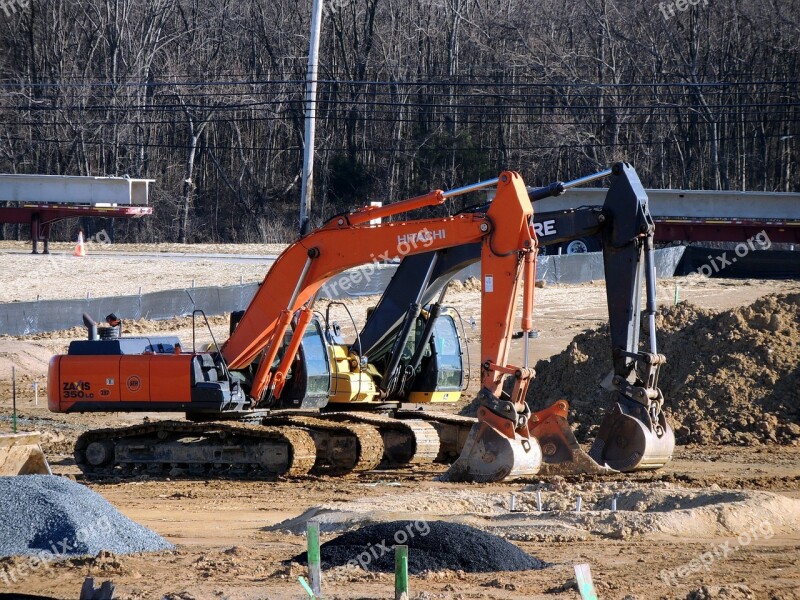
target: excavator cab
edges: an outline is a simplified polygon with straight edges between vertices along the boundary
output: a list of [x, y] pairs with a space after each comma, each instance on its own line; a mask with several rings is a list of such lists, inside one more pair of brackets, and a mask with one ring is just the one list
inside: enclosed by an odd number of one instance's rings
[[[436, 305], [429, 305], [417, 312], [412, 306], [404, 317], [414, 323], [408, 328], [401, 324], [385, 332], [386, 336], [383, 343], [374, 347], [368, 357], [371, 371], [378, 385], [385, 385], [386, 399], [410, 404], [455, 403], [460, 399], [468, 380], [468, 359], [466, 339], [462, 320], [455, 308]], [[394, 356], [400, 356], [393, 367], [392, 362]], [[369, 319], [373, 317], [375, 311], [370, 311]], [[352, 346], [357, 350], [357, 343]]]
[[[465, 389], [468, 378], [465, 368], [466, 342], [463, 333], [463, 323], [460, 329], [456, 319], [462, 323], [454, 308], [444, 307], [434, 323], [432, 336], [427, 343], [417, 372], [412, 374], [413, 378], [403, 401], [414, 404], [439, 403], [453, 403], [458, 401]], [[424, 324], [420, 323], [416, 337], [423, 336]], [[466, 356], [466, 365], [468, 365], [468, 356]]]

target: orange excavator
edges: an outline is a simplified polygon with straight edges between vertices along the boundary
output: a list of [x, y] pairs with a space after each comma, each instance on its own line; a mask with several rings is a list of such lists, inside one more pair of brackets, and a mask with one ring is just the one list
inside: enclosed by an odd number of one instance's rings
[[[496, 179], [449, 191], [438, 191], [383, 207], [367, 207], [336, 217], [288, 247], [274, 263], [246, 311], [232, 319], [230, 338], [221, 346], [185, 351], [177, 338], [120, 337], [120, 323], [113, 315], [103, 329], [85, 315], [90, 339], [72, 342], [68, 353], [51, 359], [48, 381], [48, 405], [53, 412], [185, 412], [188, 418], [85, 432], [76, 442], [75, 461], [89, 475], [147, 472], [240, 474], [279, 476], [371, 470], [381, 464], [419, 464], [437, 459], [448, 437], [460, 454], [446, 475], [453, 480], [497, 481], [537, 474], [544, 461], [555, 472], [559, 463], [577, 471], [656, 468], [669, 460], [675, 440], [664, 418], [657, 376], [663, 357], [655, 352], [652, 253], [653, 226], [646, 211], [646, 196], [632, 168], [621, 164], [596, 176], [614, 176], [633, 202], [626, 214], [592, 213], [593, 231], [599, 231], [608, 217], [618, 225], [608, 229], [608, 248], [620, 251], [622, 270], [609, 284], [629, 279], [630, 297], [617, 308], [628, 320], [626, 341], [615, 351], [614, 402], [589, 457], [581, 450], [566, 422], [565, 401], [532, 415], [525, 399], [533, 371], [527, 364], [527, 342], [533, 327], [533, 298], [537, 244], [531, 200], [519, 174], [505, 171]], [[481, 403], [476, 420], [416, 411], [396, 411], [390, 416], [347, 409], [386, 393], [387, 384], [357, 348], [343, 346], [314, 307], [323, 285], [343, 271], [369, 263], [377, 256], [408, 257], [425, 254], [432, 258], [416, 299], [428, 292], [438, 253], [463, 247], [479, 248], [481, 271]], [[448, 217], [375, 223], [380, 220], [493, 186], [497, 188], [492, 202]], [[651, 353], [638, 353], [638, 336], [629, 323], [639, 315], [642, 272], [647, 276], [648, 310], [651, 321]], [[520, 328], [526, 347], [524, 365], [509, 363], [510, 342]], [[519, 328], [514, 321], [521, 291], [522, 317]], [[421, 350], [413, 352], [415, 370], [421, 363]], [[396, 367], [400, 357], [390, 352], [388, 362]], [[618, 264], [606, 262], [606, 274]], [[395, 336], [408, 336], [405, 325]], [[431, 330], [424, 342], [433, 342]]]

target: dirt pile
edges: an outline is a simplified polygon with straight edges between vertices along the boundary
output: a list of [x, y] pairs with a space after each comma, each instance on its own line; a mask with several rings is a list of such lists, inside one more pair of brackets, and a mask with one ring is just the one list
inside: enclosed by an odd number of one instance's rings
[[463, 281], [454, 278], [450, 283], [448, 291], [452, 292], [471, 291], [481, 291], [482, 286], [480, 279], [474, 277], [470, 277]]
[[[264, 529], [300, 535], [305, 531], [309, 520], [317, 521], [323, 533], [340, 532], [387, 522], [411, 523], [415, 526], [386, 538], [388, 547], [406, 538], [431, 536], [434, 532], [423, 535], [428, 525], [435, 532], [434, 524], [442, 521], [475, 528], [512, 541], [535, 542], [578, 541], [596, 537], [623, 539], [659, 534], [684, 538], [688, 536], [708, 538], [736, 536], [745, 530], [762, 539], [797, 531], [800, 526], [800, 500], [765, 491], [710, 489], [691, 489], [666, 482], [638, 483], [626, 480], [572, 483], [563, 478], [557, 477], [514, 490], [515, 510], [511, 511], [511, 493], [473, 489], [444, 489], [437, 487], [396, 492], [381, 497], [378, 504], [373, 496], [324, 504], [309, 509], [299, 516]], [[578, 496], [583, 500], [581, 512], [575, 510]], [[379, 539], [368, 540], [380, 550]], [[610, 511], [615, 498], [618, 510]]]
[[[346, 565], [359, 566], [368, 571], [394, 572], [394, 552], [391, 546], [401, 544], [409, 545], [408, 566], [410, 574], [448, 570], [471, 572], [520, 571], [546, 568], [545, 563], [527, 554], [512, 544], [498, 537], [468, 526], [442, 521], [419, 521], [395, 521], [366, 526], [339, 536], [321, 546], [321, 559], [324, 567], [333, 567]], [[297, 562], [307, 563], [307, 554], [303, 553], [292, 559]]]
[[[800, 294], [767, 295], [750, 305], [722, 312], [703, 310], [686, 303], [659, 309], [657, 320], [659, 352], [667, 356], [667, 364], [661, 370], [659, 385], [664, 395], [667, 412], [675, 430], [678, 443], [715, 443], [745, 445], [756, 443], [794, 443], [800, 436]], [[566, 350], [546, 361], [539, 361], [536, 366], [537, 375], [527, 395], [532, 410], [538, 410], [563, 397], [571, 403], [570, 416], [580, 439], [592, 438], [607, 404], [608, 392], [598, 386], [611, 370], [610, 344], [607, 326], [577, 335]], [[641, 337], [646, 340], [645, 328]]]

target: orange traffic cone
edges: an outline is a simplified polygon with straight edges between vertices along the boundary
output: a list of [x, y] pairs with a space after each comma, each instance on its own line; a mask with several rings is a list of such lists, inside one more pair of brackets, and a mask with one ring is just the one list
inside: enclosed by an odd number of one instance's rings
[[78, 240], [74, 251], [73, 256], [78, 257], [85, 257], [86, 253], [84, 241], [83, 236], [82, 230], [78, 235]]

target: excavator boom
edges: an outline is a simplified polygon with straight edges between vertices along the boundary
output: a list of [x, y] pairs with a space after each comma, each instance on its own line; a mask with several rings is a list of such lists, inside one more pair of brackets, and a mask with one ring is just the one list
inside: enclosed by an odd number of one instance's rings
[[[274, 352], [288, 330], [289, 316], [304, 308], [310, 308], [318, 291], [329, 279], [345, 270], [368, 263], [377, 256], [402, 257], [475, 243], [481, 243], [481, 260], [486, 272], [487, 289], [482, 298], [482, 311], [491, 314], [482, 337], [484, 347], [482, 353], [497, 364], [505, 363], [511, 338], [514, 307], [521, 278], [521, 254], [533, 255], [536, 243], [529, 221], [533, 213], [522, 178], [517, 173], [507, 172], [490, 181], [447, 192], [435, 192], [425, 196], [374, 210], [365, 209], [354, 214], [340, 216], [294, 243], [279, 256], [230, 337], [220, 350], [229, 370], [240, 370], [250, 365], [263, 351]], [[432, 198], [427, 204], [438, 204], [440, 200], [494, 185], [498, 186], [497, 197], [486, 213], [467, 212], [450, 217], [371, 225], [370, 219], [395, 215], [426, 204], [423, 198]], [[257, 405], [276, 376], [279, 381], [283, 375], [273, 369], [273, 361], [261, 359], [250, 392]], [[494, 375], [485, 381], [493, 388], [497, 387], [501, 377]]]

